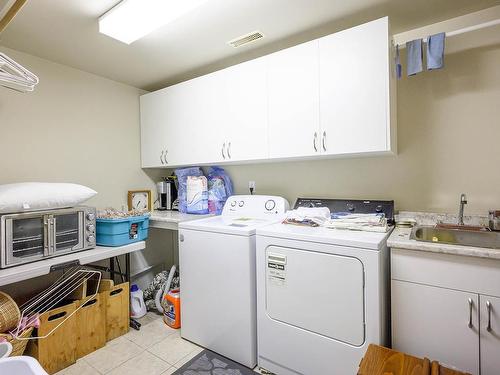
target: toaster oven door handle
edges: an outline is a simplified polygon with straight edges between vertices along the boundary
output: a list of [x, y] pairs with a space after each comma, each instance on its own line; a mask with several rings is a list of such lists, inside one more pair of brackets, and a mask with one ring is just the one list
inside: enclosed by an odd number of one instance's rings
[[52, 254], [55, 254], [56, 252], [56, 242], [57, 244], [56, 237], [56, 218], [54, 217], [51, 218], [52, 230], [52, 234], [51, 238], [52, 244]]
[[43, 220], [44, 225], [43, 232], [43, 254], [45, 257], [49, 255], [50, 238], [49, 237], [49, 217], [46, 215], [44, 215]]

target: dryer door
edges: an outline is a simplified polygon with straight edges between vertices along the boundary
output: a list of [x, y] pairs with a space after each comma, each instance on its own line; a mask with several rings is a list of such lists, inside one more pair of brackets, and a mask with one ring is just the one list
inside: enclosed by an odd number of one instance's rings
[[266, 312], [273, 319], [326, 337], [360, 347], [365, 342], [364, 295], [364, 274], [363, 265], [359, 259], [352, 257], [309, 251], [277, 246], [269, 246], [266, 250]]

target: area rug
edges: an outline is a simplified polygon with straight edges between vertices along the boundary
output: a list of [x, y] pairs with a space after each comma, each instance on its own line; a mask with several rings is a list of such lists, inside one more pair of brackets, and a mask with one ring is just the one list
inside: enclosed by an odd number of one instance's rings
[[174, 375], [255, 375], [256, 373], [249, 369], [233, 361], [208, 350], [204, 350], [172, 374]]

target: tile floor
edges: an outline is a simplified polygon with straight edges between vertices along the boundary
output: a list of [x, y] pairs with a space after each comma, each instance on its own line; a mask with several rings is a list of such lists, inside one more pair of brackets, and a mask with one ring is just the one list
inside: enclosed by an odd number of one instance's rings
[[113, 375], [118, 374], [123, 375], [136, 374], [147, 375], [164, 375], [171, 374], [204, 349], [181, 338], [179, 330], [171, 329], [163, 323], [161, 315], [150, 312], [144, 317], [139, 320], [142, 325], [140, 331], [131, 329], [127, 334], [109, 342], [102, 348], [78, 360], [77, 363], [57, 373], [57, 375], [87, 375], [108, 374]]

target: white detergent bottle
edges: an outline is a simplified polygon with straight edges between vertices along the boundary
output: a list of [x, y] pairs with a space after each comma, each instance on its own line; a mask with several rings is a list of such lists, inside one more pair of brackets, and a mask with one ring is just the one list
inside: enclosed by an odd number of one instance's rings
[[146, 315], [147, 311], [143, 296], [143, 292], [136, 284], [132, 284], [130, 291], [130, 316], [133, 318], [140, 318]]

